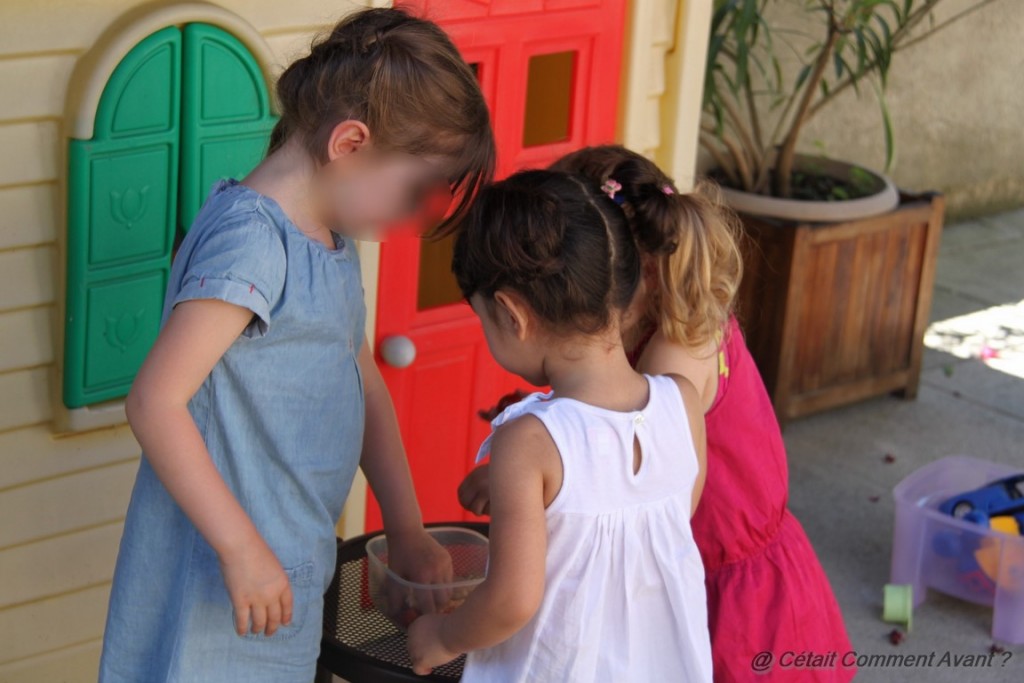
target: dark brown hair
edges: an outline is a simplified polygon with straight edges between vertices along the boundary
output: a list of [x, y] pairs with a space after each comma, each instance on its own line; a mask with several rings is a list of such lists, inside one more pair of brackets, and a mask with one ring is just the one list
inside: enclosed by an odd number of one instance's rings
[[565, 156], [552, 165], [553, 169], [579, 174], [596, 188], [612, 178], [621, 185], [622, 208], [642, 252], [658, 257], [658, 288], [649, 299], [648, 315], [667, 338], [685, 346], [703, 347], [723, 332], [728, 322], [742, 275], [742, 260], [738, 243], [740, 233], [735, 215], [722, 203], [717, 186], [703, 181], [690, 193], [680, 193], [672, 180], [652, 161], [621, 146], [608, 145], [582, 149]]
[[558, 331], [573, 330], [593, 334], [608, 327], [614, 311], [626, 310], [640, 281], [640, 263], [638, 251], [622, 212], [613, 200], [579, 177], [553, 171], [533, 170], [520, 172], [481, 191], [457, 234], [453, 256], [453, 272], [466, 299], [478, 293], [490, 301], [498, 290], [508, 289], [522, 296], [548, 329]]
[[312, 43], [310, 54], [293, 62], [278, 79], [277, 94], [282, 116], [271, 134], [270, 152], [277, 150], [291, 135], [298, 135], [313, 158], [323, 162], [330, 133], [341, 120], [361, 120], [370, 129], [376, 148], [420, 156], [434, 155], [453, 159], [451, 187], [459, 198], [457, 206], [437, 232], [448, 233], [467, 209], [478, 189], [492, 179], [495, 161], [495, 147], [487, 108], [474, 74], [443, 30], [433, 23], [414, 17], [402, 9], [370, 9], [346, 15], [329, 33]]

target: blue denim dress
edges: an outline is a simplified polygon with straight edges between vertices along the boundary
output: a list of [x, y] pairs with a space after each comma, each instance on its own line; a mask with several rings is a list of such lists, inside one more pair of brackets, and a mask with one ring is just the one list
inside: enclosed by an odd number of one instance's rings
[[321, 640], [323, 595], [332, 577], [336, 552], [334, 528], [359, 463], [364, 427], [364, 399], [357, 357], [364, 335], [365, 311], [358, 258], [352, 241], [336, 236], [334, 250], [304, 236], [274, 201], [230, 180], [214, 189], [179, 250], [172, 268], [163, 318], [177, 303], [198, 299], [220, 299], [253, 311], [252, 323], [220, 359], [188, 406], [219, 472], [285, 568], [294, 594], [293, 623], [271, 636], [235, 634], [232, 608], [215, 552], [178, 507], [143, 456], [129, 507], [112, 589], [99, 677], [102, 683], [204, 683], [311, 683]]

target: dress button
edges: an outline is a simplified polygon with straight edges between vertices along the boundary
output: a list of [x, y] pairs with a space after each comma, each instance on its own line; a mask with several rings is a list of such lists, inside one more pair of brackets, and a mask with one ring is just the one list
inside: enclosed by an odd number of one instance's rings
[[637, 414], [634, 419], [635, 425], [639, 425], [643, 424], [645, 419], [643, 414], [641, 413], [642, 414]]

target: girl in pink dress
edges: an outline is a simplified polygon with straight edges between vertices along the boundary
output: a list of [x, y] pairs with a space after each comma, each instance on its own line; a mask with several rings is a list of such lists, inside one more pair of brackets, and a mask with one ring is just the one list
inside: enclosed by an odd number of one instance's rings
[[[704, 566], [715, 683], [752, 680], [842, 682], [852, 679], [857, 669], [844, 666], [843, 655], [852, 650], [837, 602], [808, 537], [787, 507], [788, 487], [786, 452], [773, 408], [732, 310], [743, 266], [731, 217], [706, 186], [690, 194], [677, 193], [671, 180], [648, 159], [616, 145], [584, 149], [560, 159], [553, 168], [581, 175], [590, 185], [617, 187], [616, 196], [643, 254], [644, 283], [624, 324], [624, 344], [637, 371], [654, 375], [671, 373], [685, 376], [698, 388], [705, 413], [708, 473], [703, 496], [691, 523]], [[487, 466], [473, 471], [459, 489], [460, 502], [477, 515], [487, 511]], [[817, 660], [796, 658], [803, 653], [823, 656]]]
[[[748, 681], [763, 668], [762, 680], [848, 681], [856, 669], [843, 667], [842, 656], [852, 650], [837, 602], [809, 539], [787, 506], [788, 476], [785, 448], [771, 402], [731, 309], [740, 280], [742, 262], [730, 213], [721, 206], [707, 186], [687, 195], [676, 193], [672, 180], [648, 159], [617, 145], [584, 149], [560, 160], [555, 167], [585, 176], [595, 185], [611, 181], [621, 186], [622, 204], [644, 256], [646, 294], [634, 306], [635, 323], [625, 339], [637, 371], [650, 374], [677, 373], [689, 378], [700, 391], [705, 409], [708, 473], [704, 495], [691, 523], [705, 566], [715, 681]], [[820, 667], [794, 671], [795, 656], [806, 652], [825, 655]]]

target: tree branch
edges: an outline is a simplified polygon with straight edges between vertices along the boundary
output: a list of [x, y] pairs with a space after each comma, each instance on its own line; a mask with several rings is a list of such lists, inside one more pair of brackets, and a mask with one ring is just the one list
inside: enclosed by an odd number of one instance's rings
[[722, 97], [720, 100], [730, 121], [732, 127], [736, 132], [739, 138], [739, 143], [746, 159], [751, 162], [755, 161], [754, 153], [760, 146], [755, 144], [750, 133], [746, 128], [734, 104], [727, 97]]
[[[996, 0], [981, 0], [976, 4], [962, 11], [921, 35], [899, 42], [901, 38], [905, 37], [913, 27], [920, 23], [937, 4], [941, 0], [933, 0], [921, 8], [899, 29], [892, 36], [893, 45], [892, 52], [894, 54], [928, 38], [963, 17], [985, 5], [990, 4]], [[855, 79], [847, 76], [843, 81], [831, 88], [828, 95], [824, 95], [812, 106], [807, 118], [811, 119], [823, 108], [833, 101], [840, 94], [852, 86]], [[878, 67], [878, 59], [873, 59], [857, 75], [858, 80]]]
[[728, 151], [733, 161], [733, 166], [738, 174], [739, 183], [742, 189], [749, 191], [753, 184], [749, 166], [741, 150], [735, 141], [725, 134], [719, 134], [712, 126], [702, 125], [703, 132], [718, 140]]
[[791, 194], [790, 189], [791, 175], [796, 145], [800, 131], [807, 117], [811, 102], [816, 94], [818, 87], [840, 34], [830, 19], [828, 37], [818, 56], [817, 61], [804, 86], [804, 91], [790, 127], [783, 141], [776, 163], [776, 172], [775, 183], [778, 196], [788, 198]]
[[717, 168], [723, 172], [732, 186], [742, 186], [735, 171], [730, 165], [724, 154], [720, 150], [717, 137], [705, 134], [701, 134], [699, 140], [699, 144], [708, 151], [715, 163]]
[[996, 0], [979, 0], [979, 2], [936, 25], [921, 35], [909, 39], [900, 45], [899, 49], [906, 49], [928, 38], [947, 27], [951, 24], [974, 12], [982, 7], [995, 1]]
[[744, 90], [748, 113], [748, 117], [751, 123], [751, 128], [754, 142], [758, 150], [762, 150], [764, 146], [759, 113], [755, 105], [753, 89], [749, 81], [745, 85]]

